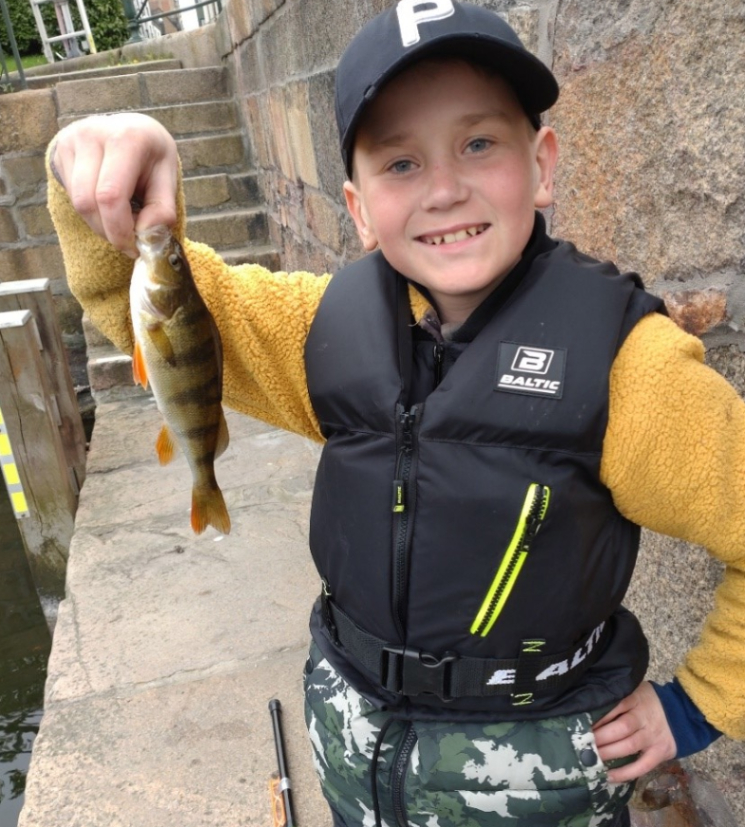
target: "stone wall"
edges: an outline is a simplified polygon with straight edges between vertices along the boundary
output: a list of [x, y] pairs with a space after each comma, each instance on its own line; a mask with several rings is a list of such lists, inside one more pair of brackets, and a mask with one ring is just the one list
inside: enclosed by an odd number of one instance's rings
[[596, 255], [615, 259], [623, 267], [637, 270], [654, 290], [668, 299], [672, 314], [697, 334], [711, 331], [710, 343], [743, 342], [739, 333], [745, 320], [743, 281], [745, 205], [745, 157], [739, 149], [745, 142], [745, 6], [730, 0], [663, 0], [607, 4], [565, 0], [559, 6], [555, 24], [554, 68], [562, 87], [561, 100], [551, 118], [565, 146], [559, 174], [554, 230]]
[[[552, 230], [594, 255], [615, 260], [621, 267], [639, 272], [651, 290], [665, 299], [671, 316], [688, 331], [702, 337], [708, 349], [707, 360], [745, 396], [745, 339], [742, 332], [745, 315], [745, 156], [741, 151], [745, 138], [745, 5], [727, 0], [662, 0], [618, 3], [563, 0], [555, 7], [553, 67], [563, 91], [551, 117], [561, 148]], [[720, 579], [720, 568], [700, 550], [667, 538], [646, 533], [629, 601], [642, 618], [651, 640], [653, 678], [668, 677], [688, 648], [695, 644], [702, 621], [713, 604], [712, 591]], [[737, 824], [745, 824], [745, 748], [723, 739], [689, 764], [714, 776], [737, 814]]]
[[384, 6], [385, 2], [283, 2], [279, 0], [233, 0], [217, 22], [218, 49], [231, 66], [236, 94], [262, 182], [272, 221], [273, 241], [281, 252], [284, 268], [325, 272], [362, 253], [351, 220], [347, 217], [342, 197], [343, 171], [338, 157], [333, 104], [334, 69], [342, 49], [362, 23]]
[[0, 96], [0, 282], [36, 278], [49, 278], [66, 344], [79, 352], [82, 347], [80, 308], [71, 295], [67, 286], [61, 254], [46, 206], [46, 177], [44, 165], [44, 153], [49, 142], [57, 130], [56, 107], [52, 90], [42, 89]]

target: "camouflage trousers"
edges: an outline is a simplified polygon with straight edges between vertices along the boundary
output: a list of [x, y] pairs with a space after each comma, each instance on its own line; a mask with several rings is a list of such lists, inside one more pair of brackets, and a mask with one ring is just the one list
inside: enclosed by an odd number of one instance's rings
[[593, 715], [581, 714], [527, 722], [485, 723], [400, 720], [374, 706], [339, 675], [313, 642], [305, 672], [305, 713], [316, 767], [325, 796], [334, 816], [334, 824], [352, 827], [478, 827], [615, 827], [633, 790], [630, 784], [614, 785], [607, 782], [607, 768], [598, 756], [592, 731]]

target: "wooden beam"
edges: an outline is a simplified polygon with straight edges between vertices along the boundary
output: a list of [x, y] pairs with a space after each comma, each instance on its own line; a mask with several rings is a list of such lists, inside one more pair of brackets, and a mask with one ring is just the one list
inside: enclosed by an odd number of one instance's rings
[[77, 487], [69, 468], [62, 440], [54, 391], [40, 348], [40, 336], [34, 316], [27, 310], [0, 313], [0, 463], [11, 497], [33, 577], [48, 618], [54, 614], [54, 604], [63, 597], [66, 564], [77, 505]]
[[34, 315], [42, 347], [42, 357], [51, 380], [60, 418], [60, 428], [67, 462], [73, 472], [78, 490], [82, 487], [85, 478], [86, 456], [86, 437], [64, 345], [56, 315], [49, 279], [44, 278], [0, 283], [0, 312], [28, 310]]

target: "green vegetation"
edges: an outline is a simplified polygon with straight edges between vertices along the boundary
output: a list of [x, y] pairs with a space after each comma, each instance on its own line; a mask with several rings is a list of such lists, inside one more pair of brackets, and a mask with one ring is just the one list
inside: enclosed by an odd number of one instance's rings
[[[104, 51], [117, 48], [125, 43], [129, 38], [130, 34], [121, 0], [96, 0], [95, 4], [89, 4], [86, 8], [97, 51]], [[77, 12], [75, 4], [71, 4], [74, 20]]]
[[[41, 52], [41, 45], [30, 4], [27, 0], [6, 0], [19, 53], [23, 55]], [[49, 3], [47, 8], [43, 8], [43, 14], [47, 27], [56, 26], [56, 19], [53, 7]], [[0, 42], [6, 55], [11, 53], [9, 40], [4, 25], [0, 29]]]
[[[37, 54], [33, 55], [29, 55], [21, 56], [21, 63], [24, 68], [29, 68], [35, 66], [47, 64], [47, 59], [42, 55]], [[9, 72], [15, 71], [17, 67], [14, 59], [12, 55], [5, 52], [5, 46], [3, 48], [6, 64]]]
[[[85, 5], [97, 51], [103, 51], [117, 48], [125, 43], [130, 35], [121, 0], [91, 0]], [[19, 53], [23, 55], [38, 54], [41, 50], [41, 40], [36, 27], [30, 3], [26, 0], [6, 0], [9, 9]], [[49, 36], [56, 35], [59, 31], [53, 4], [48, 3], [41, 6], [42, 13]], [[76, 1], [70, 0], [70, 10], [75, 28], [80, 30], [82, 26], [79, 18]], [[9, 40], [4, 27], [0, 26], [0, 42], [5, 53], [10, 55]], [[61, 49], [60, 44], [56, 44], [54, 49]]]

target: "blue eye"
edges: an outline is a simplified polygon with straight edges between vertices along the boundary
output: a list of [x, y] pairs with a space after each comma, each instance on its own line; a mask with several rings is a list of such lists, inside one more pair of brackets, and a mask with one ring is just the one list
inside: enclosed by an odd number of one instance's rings
[[395, 162], [389, 166], [389, 170], [397, 174], [402, 174], [407, 172], [411, 170], [413, 166], [412, 162], [409, 160], [400, 160]]
[[477, 153], [482, 152], [489, 148], [493, 143], [491, 140], [484, 138], [476, 138], [469, 142], [467, 149], [471, 152]]

